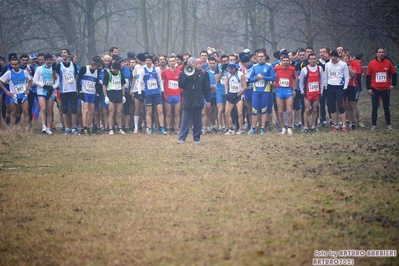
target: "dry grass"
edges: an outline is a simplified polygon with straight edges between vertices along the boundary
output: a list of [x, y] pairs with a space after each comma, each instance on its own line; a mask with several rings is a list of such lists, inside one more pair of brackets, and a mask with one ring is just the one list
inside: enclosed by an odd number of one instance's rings
[[[399, 163], [398, 128], [388, 134], [382, 130], [384, 123], [380, 109], [379, 131], [360, 130], [336, 134], [325, 131], [315, 134], [295, 134], [291, 137], [268, 133], [264, 136], [229, 136], [207, 135], [202, 138], [203, 145], [197, 146], [190, 141], [182, 145], [176, 145], [177, 138], [173, 136], [146, 135], [106, 136], [49, 136], [17, 130], [13, 133], [0, 129], [0, 265], [311, 265], [314, 250], [375, 249], [399, 249]], [[364, 258], [355, 258], [355, 265], [399, 265], [398, 258]], [[398, 92], [393, 92], [391, 106], [393, 125], [399, 127]], [[360, 103], [363, 119], [370, 117], [369, 99], [364, 96]]]

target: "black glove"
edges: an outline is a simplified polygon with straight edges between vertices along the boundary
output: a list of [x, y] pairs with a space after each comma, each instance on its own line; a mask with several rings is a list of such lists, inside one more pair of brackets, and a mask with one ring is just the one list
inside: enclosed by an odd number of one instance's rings
[[44, 84], [43, 89], [48, 90], [54, 90], [52, 85], [45, 85]]
[[51, 97], [53, 93], [54, 89], [53, 86], [49, 85], [45, 85], [44, 84], [43, 89], [47, 90], [47, 97]]
[[228, 66], [228, 64], [223, 64], [222, 67], [222, 72], [226, 70]]

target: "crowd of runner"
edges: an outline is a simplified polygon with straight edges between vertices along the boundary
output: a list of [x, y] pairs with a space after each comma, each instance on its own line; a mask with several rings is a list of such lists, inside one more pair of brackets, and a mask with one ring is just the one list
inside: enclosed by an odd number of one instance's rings
[[[331, 127], [332, 132], [344, 132], [364, 126], [357, 104], [362, 87], [362, 79], [365, 75], [367, 93], [371, 96], [372, 113], [370, 130], [377, 130], [377, 111], [382, 102], [387, 129], [392, 130], [389, 105], [390, 99], [390, 90], [396, 86], [397, 79], [396, 70], [392, 61], [386, 57], [386, 51], [382, 48], [377, 49], [375, 59], [370, 62], [364, 74], [362, 66], [363, 54], [352, 57], [349, 50], [338, 46], [333, 51], [323, 46], [317, 55], [311, 47], [288, 51], [284, 49], [274, 53], [271, 59], [264, 48], [253, 51], [246, 49], [240, 53], [220, 54], [213, 48], [201, 51], [197, 58], [190, 54], [155, 55], [148, 53], [128, 53], [127, 58], [122, 58], [117, 47], [110, 47], [109, 54], [95, 56], [86, 66], [77, 65], [77, 56], [64, 49], [58, 54], [9, 54], [7, 65], [4, 57], [0, 56], [0, 102], [2, 109], [0, 120], [0, 129], [11, 128], [20, 123], [28, 130], [36, 119], [42, 126], [42, 133], [51, 135], [56, 130], [61, 130], [65, 135], [72, 134], [76, 135], [141, 133], [176, 134], [180, 131], [182, 102], [181, 75], [189, 76], [191, 71], [186, 65], [195, 67], [202, 71], [209, 85], [211, 98], [209, 103], [203, 95], [202, 124], [202, 134], [264, 134], [275, 129], [279, 134], [293, 134], [294, 129], [303, 133], [318, 132], [320, 127]], [[59, 118], [54, 117], [54, 108], [58, 108]], [[53, 121], [61, 121], [57, 126]]]

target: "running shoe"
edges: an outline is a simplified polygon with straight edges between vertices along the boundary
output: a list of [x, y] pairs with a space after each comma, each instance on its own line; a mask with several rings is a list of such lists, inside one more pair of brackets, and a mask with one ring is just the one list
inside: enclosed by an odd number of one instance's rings
[[198, 141], [194, 141], [195, 146], [196, 145], [200, 145], [201, 143], [199, 140]]
[[313, 132], [319, 132], [319, 129], [316, 127], [312, 127], [311, 130]]
[[261, 128], [260, 131], [260, 135], [264, 135], [265, 133], [265, 129]]
[[118, 132], [118, 133], [122, 135], [126, 135], [126, 133], [123, 129], [119, 129]]
[[347, 128], [344, 124], [341, 129], [342, 132], [347, 132]]
[[281, 134], [284, 134], [282, 135], [286, 134], [286, 130], [287, 131], [285, 127], [283, 127], [281, 131]]
[[288, 128], [287, 133], [288, 135], [292, 135], [293, 133], [292, 129], [290, 128]]
[[238, 135], [244, 134], [246, 132], [242, 129], [239, 130], [235, 133]]
[[165, 135], [167, 135], [167, 132], [164, 127], [161, 127], [160, 130], [160, 134]]
[[256, 133], [256, 132], [255, 128], [251, 128], [251, 130], [247, 133], [250, 135], [255, 135]]
[[339, 131], [339, 130], [338, 126], [334, 126], [332, 131], [334, 132], [334, 133]]
[[64, 131], [64, 135], [68, 135], [72, 133], [71, 132], [69, 129], [65, 129]]
[[366, 127], [363, 122], [359, 121], [358, 124], [361, 128], [365, 128]]
[[46, 130], [46, 134], [51, 135], [53, 134], [51, 130], [49, 129], [51, 128], [47, 128]]
[[351, 130], [355, 130], [356, 129], [356, 125], [354, 124], [351, 125]]
[[392, 131], [393, 130], [392, 125], [388, 125], [387, 128], [388, 131]]
[[44, 124], [42, 127], [42, 133], [45, 134], [47, 129], [47, 128]]
[[114, 131], [112, 129], [108, 131], [110, 132], [107, 134], [111, 135], [114, 135]]
[[75, 128], [73, 129], [72, 129], [71, 133], [75, 135], [79, 135], [79, 133], [77, 129]]
[[235, 134], [234, 130], [230, 129], [225, 133], [223, 134], [226, 135], [234, 135]]
[[176, 144], [184, 144], [186, 142], [183, 140], [178, 140], [178, 143]]
[[303, 133], [307, 134], [308, 132], [308, 128], [306, 127], [305, 126], [302, 130]]
[[153, 135], [153, 129], [151, 128], [147, 128], [146, 132], [147, 130], [147, 134], [151, 135], [152, 133]]

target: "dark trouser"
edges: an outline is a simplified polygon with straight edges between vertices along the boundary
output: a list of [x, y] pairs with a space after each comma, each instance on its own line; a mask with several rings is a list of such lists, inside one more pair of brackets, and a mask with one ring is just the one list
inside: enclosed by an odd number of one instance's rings
[[320, 98], [319, 103], [320, 109], [320, 113], [321, 119], [320, 117], [321, 122], [326, 121], [326, 92], [324, 92], [322, 96]]
[[199, 141], [200, 139], [201, 132], [202, 126], [202, 108], [197, 108], [193, 109], [183, 109], [181, 124], [180, 132], [179, 136], [179, 140], [185, 141], [188, 135], [189, 131], [190, 124], [193, 123], [193, 137], [194, 141]]
[[33, 121], [32, 120], [32, 116], [33, 112], [34, 102], [35, 98], [37, 98], [37, 93], [30, 92], [28, 95], [28, 101], [29, 107], [28, 111], [29, 115], [29, 122]]
[[377, 120], [377, 116], [379, 97], [380, 99], [381, 96], [383, 105], [386, 124], [389, 125], [391, 124], [390, 109], [389, 110], [390, 98], [390, 90], [380, 90], [372, 89], [372, 125], [376, 126]]

